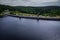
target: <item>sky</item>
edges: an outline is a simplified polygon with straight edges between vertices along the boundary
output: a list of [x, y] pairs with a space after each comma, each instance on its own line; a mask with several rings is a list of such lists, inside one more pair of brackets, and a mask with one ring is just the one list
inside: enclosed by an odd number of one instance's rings
[[14, 6], [45, 6], [52, 5], [56, 6], [56, 5], [60, 6], [60, 0], [0, 0], [0, 4], [2, 4]]

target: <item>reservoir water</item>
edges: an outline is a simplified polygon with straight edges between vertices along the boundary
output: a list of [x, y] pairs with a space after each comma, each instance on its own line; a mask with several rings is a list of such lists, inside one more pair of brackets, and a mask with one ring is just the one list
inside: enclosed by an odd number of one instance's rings
[[0, 18], [0, 37], [1, 39], [0, 40], [60, 40], [60, 21], [56, 21], [44, 20], [37, 20], [31, 19], [17, 18], [8, 16], [6, 17]]

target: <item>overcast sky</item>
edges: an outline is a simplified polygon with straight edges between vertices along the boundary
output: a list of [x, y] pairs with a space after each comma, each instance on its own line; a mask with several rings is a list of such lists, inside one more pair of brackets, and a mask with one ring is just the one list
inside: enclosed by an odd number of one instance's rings
[[60, 5], [59, 2], [60, 4], [60, 0], [0, 0], [0, 4], [2, 4], [14, 6], [41, 6], [54, 5]]

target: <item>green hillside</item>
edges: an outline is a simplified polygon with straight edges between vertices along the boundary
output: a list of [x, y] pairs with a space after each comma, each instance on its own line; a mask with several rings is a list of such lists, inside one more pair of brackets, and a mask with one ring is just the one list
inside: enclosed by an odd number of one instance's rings
[[17, 11], [21, 13], [34, 14], [36, 14], [46, 16], [60, 16], [60, 6], [48, 6], [40, 7], [36, 7], [24, 6], [12, 6], [4, 5], [0, 5], [0, 13], [3, 12], [3, 11], [8, 9], [9, 11], [16, 12]]

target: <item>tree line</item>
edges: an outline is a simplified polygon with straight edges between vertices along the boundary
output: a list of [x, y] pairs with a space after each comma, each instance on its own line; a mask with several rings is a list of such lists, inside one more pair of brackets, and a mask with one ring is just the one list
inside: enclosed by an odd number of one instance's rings
[[3, 11], [8, 9], [8, 10], [13, 12], [17, 11], [21, 13], [22, 13], [35, 14], [48, 16], [58, 16], [56, 15], [60, 16], [60, 6], [48, 6], [40, 7], [36, 7], [24, 6], [12, 6], [4, 5], [0, 5], [0, 13], [4, 12]]

